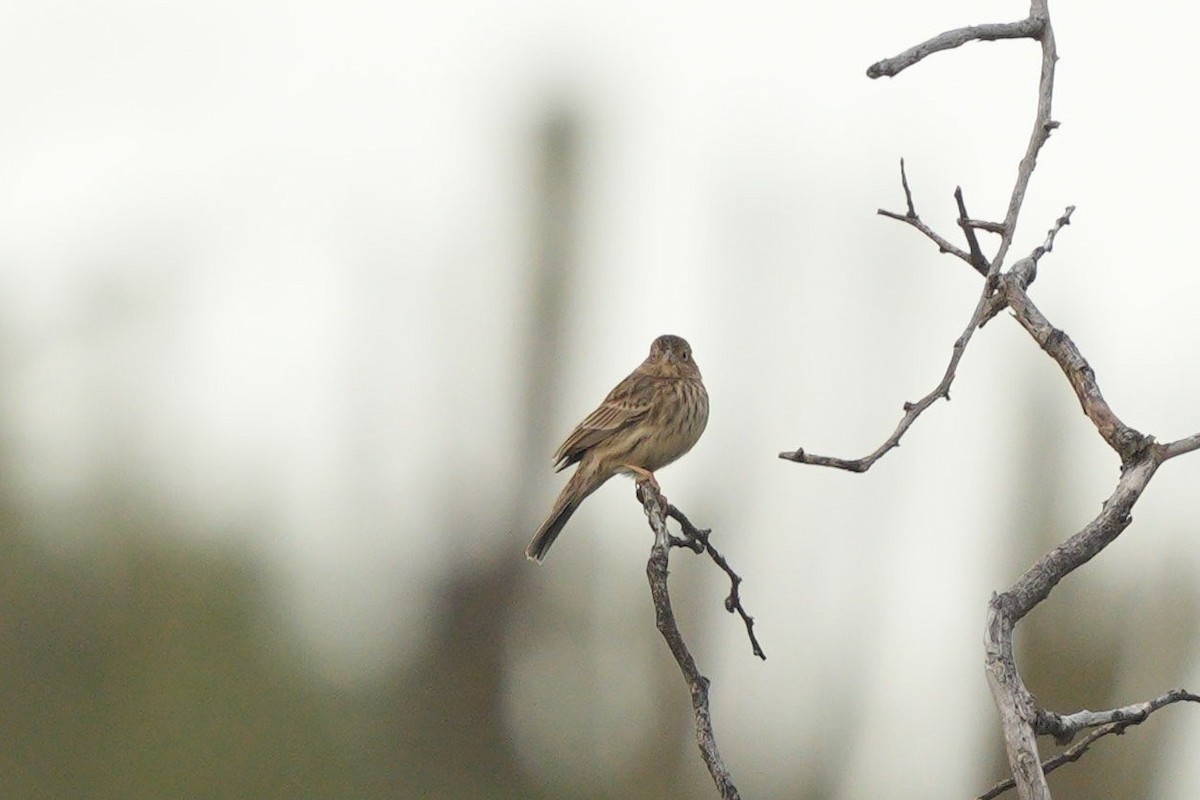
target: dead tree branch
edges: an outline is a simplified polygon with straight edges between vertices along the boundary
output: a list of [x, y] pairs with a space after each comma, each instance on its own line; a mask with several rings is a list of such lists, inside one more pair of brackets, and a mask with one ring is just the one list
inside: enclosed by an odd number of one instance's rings
[[737, 613], [743, 621], [755, 656], [766, 661], [765, 654], [761, 647], [753, 630], [754, 620], [743, 607], [740, 597], [740, 586], [742, 579], [731, 567], [723, 556], [710, 542], [711, 529], [698, 529], [676, 506], [668, 504], [666, 514], [678, 522], [684, 535], [682, 539], [671, 536], [671, 546], [689, 548], [697, 554], [706, 552], [715, 564], [726, 573], [730, 580], [731, 588], [724, 604], [728, 613]]
[[916, 211], [911, 191], [908, 183], [904, 159], [900, 159], [901, 180], [906, 200], [907, 209], [905, 213], [892, 212], [881, 208], [877, 210], [877, 214], [910, 224], [938, 246], [939, 252], [952, 254], [970, 264], [970, 255], [943, 238], [922, 221]]
[[1069, 715], [1061, 715], [1044, 710], [1038, 721], [1038, 733], [1042, 735], [1053, 735], [1059, 745], [1069, 744], [1079, 732], [1086, 729], [1115, 724], [1126, 726], [1140, 724], [1153, 712], [1165, 706], [1179, 702], [1200, 702], [1200, 695], [1181, 689], [1174, 689], [1159, 697], [1151, 700], [1105, 711], [1095, 712], [1084, 709]]
[[[1105, 712], [1082, 711], [1059, 719], [1067, 723], [1064, 732], [1065, 739], [1060, 738], [1060, 744], [1068, 743], [1078, 731], [1089, 727], [1098, 726], [1074, 746], [1043, 762], [1041, 766], [1043, 774], [1047, 774], [1066, 764], [1078, 761], [1098, 739], [1111, 734], [1122, 735], [1127, 728], [1141, 724], [1151, 713], [1167, 705], [1182, 701], [1200, 702], [1200, 696], [1181, 689], [1177, 689], [1153, 700]], [[979, 796], [976, 800], [991, 800], [1016, 786], [1015, 779], [1009, 778], [999, 782]]]
[[1039, 21], [1032, 17], [1017, 22], [990, 24], [960, 28], [940, 34], [893, 57], [876, 62], [867, 69], [867, 76], [873, 79], [881, 77], [892, 77], [934, 53], [959, 47], [971, 41], [988, 41], [1017, 38], [1037, 38], [1039, 34]]
[[679, 666], [688, 685], [694, 714], [696, 739], [703, 759], [723, 800], [740, 800], [740, 796], [719, 753], [713, 731], [709, 706], [709, 681], [700, 671], [678, 628], [673, 611], [667, 584], [669, 552], [672, 538], [666, 527], [667, 507], [660, 493], [648, 481], [638, 481], [637, 493], [655, 537], [646, 569], [656, 616], [656, 625]]
[[[1041, 64], [1036, 115], [1024, 156], [1020, 161], [1004, 219], [999, 223], [976, 220], [969, 215], [960, 189], [955, 191], [959, 226], [967, 242], [966, 250], [952, 245], [918, 218], [902, 161], [901, 176], [908, 212], [878, 212], [914, 227], [944, 251], [959, 257], [985, 278], [978, 301], [964, 331], [955, 342], [941, 382], [918, 402], [905, 404], [903, 417], [895, 430], [871, 455], [852, 460], [806, 454], [802, 448], [779, 456], [796, 462], [863, 472], [895, 446], [917, 417], [939, 398], [947, 398], [958, 365], [974, 332], [1005, 308], [1059, 366], [1092, 424], [1121, 461], [1121, 476], [1096, 518], [1033, 564], [1009, 589], [993, 596], [988, 606], [985, 634], [986, 675], [1000, 718], [1012, 779], [1008, 786], [998, 785], [983, 796], [992, 797], [1014, 786], [1021, 800], [1048, 800], [1050, 793], [1044, 774], [1063, 763], [1078, 759], [1096, 739], [1143, 721], [1157, 708], [1179, 701], [1198, 702], [1200, 697], [1177, 689], [1157, 699], [1108, 711], [1062, 715], [1042, 709], [1021, 678], [1014, 656], [1013, 635], [1016, 624], [1044, 599], [1063, 578], [1095, 557], [1131, 523], [1133, 507], [1158, 469], [1168, 459], [1200, 449], [1200, 433], [1163, 446], [1122, 421], [1103, 398], [1094, 372], [1076, 344], [1063, 330], [1054, 327], [1029, 297], [1028, 290], [1037, 276], [1038, 261], [1053, 248], [1058, 233], [1069, 223], [1075, 207], [1069, 206], [1049, 230], [1043, 243], [1005, 272], [1004, 261], [1013, 242], [1022, 205], [1041, 150], [1058, 123], [1051, 116], [1055, 69], [1058, 58], [1046, 0], [1032, 0], [1028, 17], [1020, 22], [968, 27], [944, 33], [868, 68], [870, 78], [894, 75], [935, 52], [960, 46], [968, 41], [1031, 37], [1041, 44]], [[1070, 741], [1081, 729], [1100, 726], [1076, 746], [1044, 764], [1040, 760], [1036, 736], [1053, 734], [1062, 744]], [[976, 230], [999, 234], [999, 243], [990, 261], [985, 257]]]
[[[1039, 40], [1042, 46], [1042, 67], [1039, 81], [1037, 113], [1025, 154], [1020, 163], [1004, 221], [997, 226], [1002, 230], [1000, 244], [985, 273], [989, 279], [983, 286], [980, 299], [963, 333], [955, 342], [949, 363], [938, 386], [915, 403], [905, 403], [903, 417], [892, 434], [873, 453], [858, 459], [846, 459], [808, 454], [802, 448], [778, 454], [780, 458], [800, 463], [864, 472], [886, 453], [899, 445], [900, 439], [917, 418], [939, 398], [949, 399], [949, 392], [958, 364], [974, 331], [1000, 310], [991, 306], [990, 297], [1005, 257], [1015, 235], [1020, 209], [1040, 151], [1052, 130], [1059, 125], [1050, 118], [1057, 51], [1045, 0], [1033, 0], [1028, 18], [1020, 22], [962, 28], [939, 35], [891, 59], [879, 62], [867, 70], [871, 78], [894, 75], [934, 52], [960, 46], [969, 41], [1008, 38], [1031, 38]], [[965, 252], [951, 246], [920, 222], [914, 211], [911, 217], [882, 212], [887, 216], [907, 222], [934, 240], [942, 252], [951, 252], [979, 270], [981, 254]], [[968, 239], [968, 244], [977, 246], [972, 226], [962, 224], [968, 219], [960, 202], [960, 225]], [[902, 180], [911, 211], [911, 194], [902, 168]]]

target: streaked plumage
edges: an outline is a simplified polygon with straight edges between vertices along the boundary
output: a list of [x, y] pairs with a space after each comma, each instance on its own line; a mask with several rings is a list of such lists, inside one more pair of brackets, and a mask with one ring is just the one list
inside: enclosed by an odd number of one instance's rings
[[705, 429], [708, 416], [708, 397], [688, 343], [679, 336], [666, 335], [656, 338], [645, 361], [610, 392], [601, 405], [574, 429], [553, 456], [558, 471], [575, 463], [579, 465], [526, 550], [527, 557], [539, 562], [582, 501], [616, 473], [654, 477], [652, 473], [678, 459], [693, 447]]

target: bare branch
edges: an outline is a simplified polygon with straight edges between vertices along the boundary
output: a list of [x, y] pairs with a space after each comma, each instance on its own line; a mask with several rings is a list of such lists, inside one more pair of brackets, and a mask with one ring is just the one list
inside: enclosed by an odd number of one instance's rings
[[1200, 449], [1200, 433], [1195, 435], [1160, 446], [1162, 450], [1161, 458], [1163, 461]]
[[1041, 33], [1041, 21], [1032, 17], [1017, 22], [988, 24], [965, 27], [942, 33], [893, 57], [876, 62], [867, 69], [867, 76], [873, 79], [881, 77], [892, 77], [934, 53], [959, 47], [971, 41], [988, 41], [1018, 38], [1037, 38]]
[[903, 214], [882, 209], [876, 209], [879, 215], [885, 216], [911, 225], [936, 244], [939, 248], [939, 252], [952, 254], [970, 264], [971, 260], [970, 255], [939, 235], [920, 219], [916, 211], [906, 174], [905, 163], [901, 158], [900, 165], [902, 186], [905, 196], [907, 208], [907, 212]]
[[970, 254], [953, 245], [934, 231], [918, 217], [912, 217], [883, 209], [878, 209], [877, 214], [901, 221], [914, 227], [938, 246], [939, 252], [951, 254], [970, 264]]
[[954, 195], [959, 212], [958, 224], [963, 231], [968, 243], [971, 258], [970, 262], [973, 268], [982, 275], [989, 275], [989, 263], [983, 254], [976, 235], [974, 226], [967, 224], [970, 218], [965, 206], [963, 194], [961, 187], [956, 187]]
[[[1071, 748], [1041, 763], [1042, 772], [1046, 775], [1067, 763], [1078, 761], [1098, 739], [1111, 734], [1123, 734], [1127, 728], [1142, 723], [1153, 711], [1170, 704], [1181, 701], [1200, 702], [1200, 695], [1196, 695], [1181, 689], [1177, 689], [1153, 700], [1102, 713], [1095, 718], [1112, 715], [1107, 723], [1091, 723], [1100, 726]], [[1016, 786], [1015, 781], [1010, 778], [998, 783], [982, 794], [976, 800], [991, 800]], [[1095, 712], [1078, 712], [1082, 714], [1092, 714]]]
[[[965, 214], [960, 214], [960, 225], [966, 223], [964, 229], [980, 228], [1001, 234], [1001, 242], [989, 268], [988, 276], [998, 274], [1015, 235], [1020, 211], [1040, 150], [1058, 124], [1051, 116], [1055, 66], [1058, 58], [1054, 36], [1045, 0], [1032, 0], [1029, 17], [1019, 22], [967, 27], [944, 33], [893, 58], [878, 62], [867, 70], [869, 77], [893, 75], [934, 52], [959, 46], [969, 41], [1009, 38], [1034, 38], [1040, 41], [1042, 48], [1042, 63], [1039, 81], [1037, 112], [1025, 154], [1020, 163], [1005, 218], [1001, 223], [983, 223], [967, 219]], [[930, 231], [926, 235], [938, 242]]]
[[900, 158], [900, 164], [902, 187], [906, 196], [907, 213], [908, 217], [915, 219], [917, 216], [915, 209], [911, 191], [907, 179], [904, 159]]
[[656, 625], [680, 668], [689, 687], [694, 714], [696, 738], [702, 757], [723, 800], [740, 800], [740, 796], [719, 754], [712, 727], [708, 696], [709, 680], [702, 675], [679, 630], [673, 613], [667, 584], [670, 537], [666, 525], [665, 501], [655, 487], [646, 481], [638, 481], [637, 496], [642, 505], [655, 538], [646, 570], [656, 615]]
[[[891, 435], [872, 453], [857, 460], [807, 454], [802, 448], [778, 454], [780, 458], [794, 462], [864, 472], [886, 453], [898, 445], [903, 435], [921, 413], [940, 397], [949, 397], [949, 389], [966, 346], [975, 330], [1003, 308], [992, 299], [991, 294], [1004, 257], [1013, 239], [1020, 210], [1040, 149], [1056, 125], [1050, 118], [1055, 65], [1057, 58], [1053, 34], [1044, 0], [1033, 0], [1025, 34], [992, 38], [1041, 37], [1043, 54], [1037, 115], [1025, 156], [1020, 163], [1006, 218], [1001, 225], [1003, 232], [997, 253], [989, 265], [984, 259], [972, 226], [963, 224], [969, 217], [961, 198], [961, 191], [956, 192], [960, 213], [960, 224], [968, 238], [971, 251], [969, 255], [951, 246], [916, 218], [880, 211], [884, 215], [907, 222], [935, 241], [943, 252], [952, 252], [979, 270], [982, 264], [989, 280], [984, 286], [975, 310], [968, 325], [953, 347], [950, 361], [939, 385], [915, 404], [906, 403], [904, 415]], [[969, 31], [977, 32], [979, 28], [966, 28], [944, 34], [896, 58], [903, 58], [937, 42], [946, 42]], [[913, 57], [910, 64], [937, 50], [957, 46], [979, 36], [971, 35], [955, 43], [936, 47]], [[902, 170], [902, 182], [910, 200], [906, 177]], [[1047, 240], [1052, 248], [1052, 234]]]
[[1048, 596], [1050, 592], [1067, 574], [1086, 563], [1117, 537], [1132, 521], [1131, 510], [1160, 464], [1156, 449], [1148, 448], [1137, 462], [1124, 469], [1114, 491], [1104, 503], [1101, 512], [1086, 526], [1044, 556], [1032, 566], [1004, 593], [993, 598], [990, 606], [995, 614], [1002, 615], [1015, 623]]
[[[898, 445], [901, 437], [920, 414], [939, 397], [946, 397], [959, 360], [975, 329], [995, 315], [1004, 306], [991, 298], [1004, 257], [1012, 243], [1020, 210], [1040, 150], [1056, 124], [1050, 118], [1055, 66], [1057, 54], [1045, 0], [1032, 0], [1029, 17], [1021, 22], [962, 28], [942, 34], [914, 47], [894, 58], [879, 62], [868, 70], [869, 76], [893, 75], [934, 52], [959, 46], [969, 41], [1008, 38], [1037, 38], [1042, 44], [1042, 68], [1039, 83], [1037, 114], [1026, 153], [1019, 166], [1004, 223], [993, 223], [988, 227], [1002, 230], [1001, 240], [995, 257], [988, 263], [983, 256], [974, 233], [976, 225], [970, 224], [960, 192], [955, 192], [960, 212], [959, 221], [968, 239], [970, 256], [956, 249], [917, 219], [910, 203], [911, 214], [903, 216], [880, 210], [882, 214], [911, 224], [934, 241], [942, 252], [952, 252], [985, 274], [988, 278], [967, 328], [955, 343], [949, 364], [942, 380], [935, 389], [915, 404], [906, 404], [904, 415], [891, 436], [871, 454], [858, 459], [847, 459], [810, 455], [801, 448], [779, 454], [780, 458], [796, 462], [863, 472], [887, 452]], [[902, 184], [910, 201], [911, 196], [902, 166]]]
[[960, 225], [1001, 235], [1004, 233], [1004, 224], [991, 221], [974, 219], [964, 219], [959, 221]]
[[[1093, 731], [1077, 744], [1060, 754], [1041, 763], [1042, 774], [1046, 775], [1067, 763], [1071, 763], [1079, 760], [1095, 741], [1111, 733], [1124, 733], [1124, 726], [1120, 723], [1113, 723]], [[999, 782], [985, 792], [978, 796], [977, 800], [991, 800], [1016, 786], [1016, 781], [1011, 777]]]
[[714, 563], [726, 573], [731, 583], [731, 590], [725, 601], [725, 608], [730, 613], [738, 613], [744, 622], [754, 655], [765, 661], [766, 657], [753, 631], [754, 621], [741, 604], [740, 591], [741, 577], [735, 573], [726, 560], [710, 541], [711, 529], [698, 529], [676, 506], [668, 504], [666, 514], [678, 521], [685, 538], [679, 539], [672, 538], [671, 545], [690, 549], [697, 554], [707, 552]]
[[1044, 710], [1039, 716], [1037, 731], [1040, 735], [1052, 735], [1060, 745], [1069, 744], [1081, 730], [1115, 723], [1129, 725], [1140, 724], [1153, 712], [1167, 705], [1179, 702], [1200, 702], [1200, 696], [1182, 689], [1174, 689], [1159, 697], [1150, 700], [1100, 712], [1094, 712], [1085, 709], [1068, 715], [1062, 715]]
[[[1037, 278], [1037, 263], [1043, 255], [1052, 251], [1054, 241], [1059, 231], [1066, 225], [1070, 223], [1070, 218], [1076, 207], [1068, 205], [1064, 212], [1047, 232], [1047, 236], [1042, 245], [1035, 248], [1030, 255], [1016, 262], [1009, 271], [1012, 280], [1017, 282], [1021, 290], [1026, 290]], [[999, 305], [995, 308], [996, 312], [1008, 304]]]
[[1016, 232], [1018, 219], [1028, 185], [1035, 167], [1038, 153], [1058, 124], [1052, 120], [1051, 115], [1055, 68], [1058, 59], [1054, 34], [1050, 20], [1046, 0], [1031, 0], [1030, 13], [1027, 23], [1038, 30], [1032, 36], [1040, 40], [1042, 51], [1042, 62], [1039, 83], [1037, 112], [1025, 155], [1019, 165], [1017, 177], [1003, 224], [1005, 229], [1000, 245], [991, 265], [989, 276], [998, 274]]
[[1031, 255], [1035, 263], [1045, 254], [1051, 252], [1057, 235], [1063, 227], [1070, 224], [1070, 219], [1076, 208], [1074, 205], [1069, 205], [1048, 231], [1047, 236], [1042, 245], [1035, 249]]
[[1073, 341], [1065, 332], [1052, 326], [1029, 297], [1015, 270], [1004, 276], [1001, 282], [1001, 292], [1016, 318], [1042, 348], [1061, 368], [1075, 392], [1084, 412], [1096, 427], [1102, 438], [1120, 455], [1123, 464], [1128, 464], [1153, 441], [1122, 422], [1112, 410], [1100, 391], [1094, 372]]
[[[1051, 114], [1057, 51], [1046, 0], [1031, 0], [1029, 18], [1018, 23], [963, 28], [944, 33], [868, 69], [868, 76], [894, 75], [934, 52], [959, 46], [971, 40], [1033, 37], [1041, 43], [1042, 58], [1036, 115], [1026, 150], [1021, 161], [1002, 223], [980, 221], [968, 215], [961, 189], [955, 190], [959, 225], [967, 239], [968, 252], [956, 249], [921, 222], [916, 214], [902, 161], [902, 183], [908, 205], [908, 214], [880, 211], [883, 215], [906, 222], [934, 241], [942, 252], [953, 252], [986, 278], [969, 324], [956, 342], [942, 382], [918, 403], [905, 405], [905, 415], [891, 436], [873, 454], [854, 461], [809, 455], [801, 449], [780, 456], [793, 461], [863, 471], [894, 446], [919, 415], [939, 397], [946, 397], [959, 361], [975, 329], [1007, 307], [1042, 349], [1058, 364], [1074, 390], [1084, 412], [1105, 441], [1121, 457], [1122, 475], [1110, 497], [1094, 520], [1038, 561], [1006, 592], [994, 596], [989, 605], [985, 641], [988, 682], [1000, 715], [1012, 779], [984, 795], [989, 798], [1015, 785], [1022, 800], [1049, 800], [1045, 773], [1062, 763], [1079, 758], [1094, 740], [1142, 721], [1157, 707], [1182, 700], [1200, 701], [1198, 697], [1179, 690], [1147, 703], [1097, 713], [1084, 711], [1065, 716], [1042, 710], [1017, 671], [1012, 640], [1015, 625], [1067, 575], [1093, 558], [1130, 524], [1132, 508], [1161, 463], [1174, 456], [1200, 449], [1200, 434], [1163, 446], [1122, 422], [1101, 394], [1094, 372], [1068, 334], [1052, 326], [1026, 293], [1036, 277], [1039, 259], [1052, 250], [1057, 235], [1069, 222], [1075, 207], [1069, 205], [1047, 233], [1044, 242], [1004, 273], [1004, 260], [1014, 240], [1021, 209], [1040, 151], [1057, 125]], [[1042, 765], [1035, 736], [1050, 733], [1065, 744], [1083, 728], [1101, 726], [1074, 748]], [[978, 241], [977, 229], [1000, 234], [1000, 242], [989, 264]]]
[[1146, 448], [1135, 463], [1128, 465], [1099, 515], [1088, 525], [1040, 559], [1005, 592], [994, 596], [989, 604], [985, 631], [986, 673], [990, 689], [1000, 714], [1010, 766], [1021, 798], [1049, 798], [1049, 792], [1040, 763], [1036, 741], [1036, 726], [1042, 712], [1017, 671], [1013, 648], [1013, 632], [1016, 624], [1051, 592], [1066, 575], [1088, 562], [1118, 536], [1132, 522], [1131, 511], [1160, 464], [1158, 448]]
[[888, 451], [899, 446], [900, 440], [919, 416], [939, 398], [949, 399], [949, 389], [956, 375], [956, 369], [974, 332], [990, 313], [994, 301], [985, 294], [981, 297], [971, 318], [963, 332], [953, 345], [950, 359], [941, 381], [935, 388], [915, 403], [908, 402], [904, 403], [904, 414], [893, 433], [873, 452], [861, 458], [852, 460], [809, 454], [801, 448], [779, 454], [779, 458], [799, 463], [842, 469], [854, 472], [865, 472]]

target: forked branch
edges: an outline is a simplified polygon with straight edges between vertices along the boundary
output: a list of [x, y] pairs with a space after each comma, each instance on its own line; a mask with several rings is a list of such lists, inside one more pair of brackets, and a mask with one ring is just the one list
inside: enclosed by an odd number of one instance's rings
[[707, 553], [713, 561], [730, 579], [731, 588], [724, 605], [728, 613], [737, 613], [743, 620], [754, 655], [765, 661], [766, 657], [754, 633], [754, 618], [750, 616], [741, 603], [740, 590], [742, 579], [732, 568], [724, 557], [710, 542], [711, 529], [698, 529], [676, 506], [668, 504], [666, 514], [680, 523], [684, 538], [670, 537], [671, 546], [687, 548], [698, 554]]
[[[1006, 308], [1062, 370], [1088, 419], [1121, 460], [1121, 479], [1095, 519], [1040, 559], [1006, 591], [994, 596], [989, 604], [985, 637], [987, 677], [1000, 717], [1012, 779], [982, 795], [990, 798], [1013, 786], [1022, 800], [1044, 800], [1050, 797], [1045, 774], [1061, 764], [1078, 759], [1096, 739], [1144, 721], [1154, 711], [1169, 703], [1200, 700], [1197, 696], [1179, 689], [1150, 701], [1107, 711], [1062, 715], [1042, 709], [1021, 678], [1014, 656], [1013, 635], [1016, 624], [1047, 596], [1063, 578], [1095, 557], [1131, 523], [1131, 511], [1161, 464], [1171, 458], [1200, 449], [1200, 433], [1162, 446], [1121, 420], [1104, 399], [1093, 371], [1076, 344], [1065, 332], [1053, 326], [1030, 299], [1028, 289], [1036, 278], [1039, 260], [1053, 248], [1058, 233], [1070, 222], [1074, 207], [1070, 205], [1049, 230], [1044, 242], [1005, 272], [1004, 261], [1013, 242], [1023, 202], [1042, 147], [1058, 124], [1051, 115], [1057, 51], [1046, 0], [1032, 0], [1028, 17], [1020, 22], [959, 28], [934, 37], [868, 69], [870, 78], [894, 75], [931, 54], [970, 42], [1008, 38], [1033, 38], [1042, 45], [1036, 116], [1024, 156], [1021, 160], [1002, 223], [971, 218], [960, 190], [955, 193], [959, 224], [967, 247], [957, 247], [923, 223], [917, 213], [902, 161], [901, 180], [907, 207], [903, 213], [880, 210], [880, 214], [910, 225], [936, 244], [940, 252], [953, 254], [985, 277], [978, 301], [962, 334], [956, 340], [940, 383], [917, 403], [905, 403], [904, 414], [893, 433], [872, 453], [857, 460], [811, 455], [800, 449], [779, 454], [782, 459], [863, 473], [895, 446], [919, 416], [939, 398], [948, 398], [956, 369], [974, 332]], [[1051, 734], [1064, 744], [1085, 728], [1095, 728], [1081, 743], [1042, 764], [1035, 737]], [[999, 243], [990, 260], [986, 258], [976, 232], [980, 230], [999, 235]]]
[[723, 800], [739, 800], [740, 796], [719, 753], [713, 730], [709, 705], [709, 681], [700, 671], [678, 628], [671, 604], [667, 581], [669, 554], [672, 538], [666, 526], [667, 507], [660, 493], [647, 481], [638, 481], [637, 493], [655, 537], [646, 569], [656, 616], [656, 625], [679, 666], [689, 688], [693, 709], [696, 739], [702, 757]]
[[[1122, 735], [1127, 728], [1141, 724], [1156, 710], [1177, 702], [1200, 702], [1200, 695], [1177, 689], [1153, 700], [1105, 712], [1094, 712], [1082, 711], [1061, 719], [1069, 720], [1066, 740], [1059, 737], [1060, 743], [1069, 743], [1077, 731], [1090, 727], [1095, 727], [1091, 732], [1072, 747], [1041, 763], [1042, 773], [1047, 775], [1061, 766], [1078, 761], [1098, 739], [1113, 734]], [[1016, 786], [1015, 779], [1009, 778], [999, 782], [985, 792], [978, 796], [977, 800], [991, 800]]]

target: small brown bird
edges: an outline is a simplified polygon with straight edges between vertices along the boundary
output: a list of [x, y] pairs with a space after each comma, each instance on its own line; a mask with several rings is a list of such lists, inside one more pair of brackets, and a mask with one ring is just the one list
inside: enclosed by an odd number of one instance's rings
[[656, 482], [653, 473], [678, 459], [693, 447], [706, 427], [709, 410], [708, 396], [688, 343], [681, 336], [665, 335], [656, 338], [645, 361], [610, 392], [601, 405], [576, 427], [555, 453], [556, 472], [578, 462], [577, 468], [527, 548], [525, 556], [539, 563], [582, 501], [615, 474], [626, 473]]

